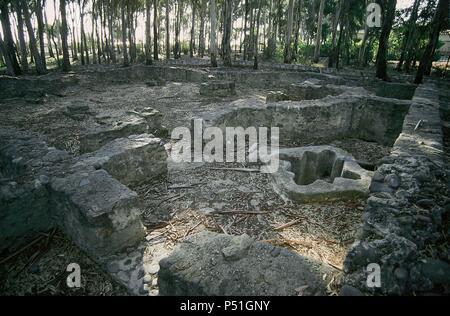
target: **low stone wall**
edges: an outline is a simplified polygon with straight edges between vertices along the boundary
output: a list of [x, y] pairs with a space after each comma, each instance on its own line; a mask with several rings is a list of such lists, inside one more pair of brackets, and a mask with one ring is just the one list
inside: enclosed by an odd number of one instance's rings
[[[417, 89], [408, 113], [405, 119], [402, 132], [396, 141], [391, 155], [384, 158], [382, 164], [374, 175], [370, 189], [371, 193], [363, 217], [363, 223], [358, 240], [351, 248], [344, 263], [346, 289], [353, 286], [363, 293], [389, 295], [427, 294], [436, 291], [443, 294], [450, 284], [450, 265], [439, 258], [443, 255], [427, 247], [442, 241], [441, 228], [445, 205], [448, 197], [444, 167], [441, 123], [439, 109], [438, 91], [431, 85], [424, 85]], [[367, 281], [368, 275], [367, 266], [374, 263], [381, 267], [381, 287], [368, 287]]]
[[296, 143], [306, 144], [315, 143], [323, 143], [347, 137], [358, 138], [367, 141], [374, 141], [384, 145], [392, 146], [402, 129], [403, 119], [409, 108], [411, 102], [364, 95], [358, 88], [356, 88], [338, 96], [328, 97], [318, 100], [309, 100], [298, 102], [287, 101], [265, 104], [256, 102], [252, 100], [239, 100], [233, 103], [226, 111], [203, 115], [207, 125], [223, 127], [228, 126], [240, 126], [245, 128], [253, 126], [280, 127], [280, 145]]
[[61, 93], [64, 88], [79, 83], [75, 76], [69, 75], [64, 75], [66, 76], [56, 78], [50, 75], [45, 76], [35, 77], [20, 77], [0, 76], [0, 100], [6, 98], [37, 98], [45, 96], [45, 94], [52, 94], [57, 95]]
[[143, 211], [141, 201], [137, 194], [123, 184], [132, 184], [167, 175], [166, 153], [160, 139], [147, 134], [114, 140], [95, 152], [78, 157], [72, 157], [66, 152], [47, 147], [46, 143], [33, 136], [21, 137], [19, 132], [10, 131], [7, 135], [2, 132], [1, 147], [1, 162], [7, 162], [2, 169], [2, 176], [11, 178], [0, 179], [0, 188], [0, 251], [19, 245], [23, 238], [30, 237], [37, 232], [59, 226], [73, 241], [90, 256], [102, 264], [105, 257], [135, 244], [144, 238], [144, 228], [139, 217]]

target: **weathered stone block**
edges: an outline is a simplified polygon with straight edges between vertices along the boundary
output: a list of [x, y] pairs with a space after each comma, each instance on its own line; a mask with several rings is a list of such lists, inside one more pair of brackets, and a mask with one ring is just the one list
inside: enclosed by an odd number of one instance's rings
[[203, 295], [214, 296], [241, 296], [298, 295], [303, 287], [305, 295], [312, 295], [325, 294], [326, 283], [331, 276], [332, 269], [311, 262], [307, 259], [285, 249], [276, 247], [262, 242], [255, 242], [247, 236], [233, 236], [206, 232], [202, 232], [187, 239], [180, 244], [169, 257], [160, 260], [160, 270], [158, 276], [158, 282], [160, 294], [165, 295], [199, 296]]
[[81, 137], [80, 140], [80, 153], [86, 153], [95, 151], [114, 139], [126, 137], [130, 135], [137, 135], [147, 133], [148, 129], [148, 125], [146, 119], [142, 118], [130, 118], [124, 122], [119, 122], [111, 126], [100, 126], [95, 129], [90, 133]]
[[206, 96], [213, 96], [224, 97], [234, 95], [236, 94], [235, 87], [235, 83], [231, 81], [222, 81], [212, 80], [214, 81], [209, 81], [200, 85], [200, 94]]
[[107, 144], [96, 152], [82, 156], [80, 162], [74, 166], [75, 169], [82, 168], [83, 165], [88, 166], [92, 166], [96, 169], [104, 169], [117, 180], [126, 185], [136, 184], [156, 178], [167, 175], [167, 155], [160, 139], [148, 134], [141, 135], [133, 135], [126, 138], [117, 139]]
[[371, 181], [372, 173], [360, 167], [352, 156], [343, 150], [330, 146], [315, 146], [309, 147], [286, 149], [280, 150], [280, 166], [278, 171], [271, 174], [278, 192], [295, 201], [310, 201], [326, 199], [348, 198], [368, 195]]
[[140, 220], [141, 204], [137, 194], [113, 178], [105, 170], [97, 170], [92, 172], [79, 172], [63, 178], [54, 178], [51, 182], [51, 188], [55, 197], [52, 208], [62, 228], [73, 240], [78, 246], [95, 258], [99, 259], [134, 244], [144, 237], [144, 229]]

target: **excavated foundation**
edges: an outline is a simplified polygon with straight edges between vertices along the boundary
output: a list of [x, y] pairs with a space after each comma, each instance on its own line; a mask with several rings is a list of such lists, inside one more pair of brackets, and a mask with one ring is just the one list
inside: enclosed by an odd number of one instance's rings
[[299, 202], [318, 201], [330, 199], [353, 198], [368, 195], [372, 173], [361, 168], [351, 155], [340, 149], [329, 146], [318, 146], [316, 147], [306, 147], [280, 150], [280, 166], [278, 172], [271, 174], [276, 191], [290, 199]]

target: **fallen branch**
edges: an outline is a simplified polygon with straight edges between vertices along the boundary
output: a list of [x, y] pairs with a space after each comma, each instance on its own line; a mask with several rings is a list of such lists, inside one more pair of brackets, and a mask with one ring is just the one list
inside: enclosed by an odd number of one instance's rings
[[267, 214], [267, 212], [249, 211], [219, 211], [211, 213], [214, 214], [222, 214], [224, 215], [229, 214], [237, 214], [254, 215], [260, 215]]
[[189, 229], [186, 233], [183, 238], [187, 237], [191, 232], [195, 230], [195, 228], [196, 228], [204, 222], [201, 221], [199, 222], [194, 226]]
[[205, 182], [201, 182], [192, 184], [179, 185], [175, 185], [167, 187], [168, 190], [175, 190], [180, 189], [191, 188], [195, 186], [206, 184]]
[[275, 228], [274, 229], [275, 231], [279, 231], [295, 225], [298, 224], [304, 220], [303, 218], [298, 218], [300, 219], [297, 219], [282, 225]]
[[1, 260], [0, 259], [0, 264], [3, 264], [8, 261], [20, 254], [37, 243], [41, 241], [44, 237], [43, 235], [40, 236], [31, 242], [15, 252], [9, 256]]
[[259, 173], [260, 171], [260, 169], [256, 169], [242, 168], [209, 168], [210, 170], [227, 171], [245, 172], [252, 173]]
[[158, 206], [157, 204], [156, 208], [158, 207], [165, 202], [170, 201], [174, 201], [179, 199], [185, 196], [185, 194], [181, 194], [179, 195], [175, 195], [168, 198], [164, 199], [158, 203]]

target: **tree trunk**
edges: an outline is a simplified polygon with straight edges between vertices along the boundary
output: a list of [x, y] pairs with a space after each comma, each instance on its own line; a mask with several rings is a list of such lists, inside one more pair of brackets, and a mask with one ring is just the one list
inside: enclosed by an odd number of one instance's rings
[[130, 66], [129, 65], [129, 60], [127, 46], [127, 29], [126, 10], [125, 5], [126, 7], [125, 1], [121, 1], [121, 14], [122, 34], [122, 43], [123, 61], [123, 65], [126, 67]]
[[416, 0], [414, 4], [413, 10], [411, 18], [410, 31], [408, 35], [407, 42], [405, 50], [405, 70], [409, 73], [410, 71], [411, 63], [414, 57], [415, 51], [416, 49], [415, 44], [416, 46], [418, 36], [417, 31], [417, 25], [418, 13], [420, 4], [420, 0]]
[[110, 38], [111, 54], [111, 58], [113, 63], [116, 63], [117, 61], [115, 45], [114, 35], [113, 8], [109, 7], [110, 11], [108, 15], [108, 25]]
[[152, 46], [151, 33], [151, 9], [152, 1], [150, 0], [146, 0], [146, 64], [148, 65], [152, 65], [153, 63], [152, 58], [152, 54], [151, 50]]
[[195, 45], [195, 17], [196, 9], [195, 0], [193, 0], [191, 1], [192, 7], [192, 21], [191, 26], [190, 43], [189, 47], [190, 51], [190, 56], [192, 59], [194, 55]]
[[8, 72], [12, 75], [20, 75], [22, 74], [17, 58], [16, 53], [16, 49], [13, 38], [11, 30], [11, 26], [8, 11], [8, 5], [4, 0], [0, 5], [0, 18], [3, 30], [4, 41], [3, 42], [3, 52], [5, 59], [6, 64], [9, 65]]
[[224, 65], [227, 67], [231, 67], [232, 65], [231, 50], [231, 42], [232, 22], [233, 4], [233, 0], [225, 0], [224, 7], [225, 5], [224, 12], [225, 17], [224, 26], [224, 32], [223, 36], [224, 38], [223, 57]]
[[176, 10], [175, 31], [175, 41], [174, 54], [174, 58], [177, 59], [181, 58], [181, 48], [180, 37], [181, 27], [183, 12], [183, 1], [179, 1]]
[[165, 33], [166, 44], [166, 48], [165, 46], [166, 52], [166, 59], [169, 60], [170, 58], [170, 15], [170, 9], [169, 0], [166, 0], [166, 2], [165, 7], [166, 5], [165, 12], [165, 25], [166, 31], [165, 29], [166, 35]]
[[205, 24], [207, 5], [208, 4], [207, 0], [201, 0], [201, 7], [200, 20], [199, 39], [199, 44], [198, 55], [202, 58], [204, 57], [205, 51]]
[[46, 55], [45, 50], [44, 31], [44, 24], [42, 8], [43, 8], [43, 3], [45, 6], [45, 2], [41, 2], [44, 0], [36, 0], [36, 15], [38, 27], [38, 35], [40, 47], [40, 54], [44, 70], [46, 70]]
[[254, 62], [253, 69], [256, 70], [258, 69], [259, 65], [258, 57], [259, 51], [258, 46], [259, 48], [259, 34], [261, 15], [261, 0], [258, 0], [258, 9], [256, 25], [256, 34], [254, 44], [254, 54], [253, 52], [254, 58]]
[[420, 61], [419, 67], [416, 75], [415, 82], [417, 84], [422, 84], [424, 76], [426, 75], [427, 69], [432, 61], [433, 55], [441, 30], [448, 28], [449, 9], [449, 0], [439, 0], [436, 12], [433, 18], [431, 30], [428, 43], [425, 49], [425, 51]]
[[376, 67], [376, 74], [377, 78], [387, 81], [389, 80], [387, 72], [387, 62], [388, 42], [390, 34], [392, 29], [393, 23], [395, 16], [395, 12], [397, 0], [387, 0], [385, 4], [383, 15], [384, 17], [380, 36], [379, 41], [379, 47], [377, 56]]
[[61, 34], [63, 55], [62, 68], [62, 72], [66, 72], [70, 71], [70, 66], [69, 51], [67, 37], [68, 31], [66, 15], [66, 1], [68, 0], [60, 0], [61, 22]]
[[211, 63], [212, 67], [217, 67], [217, 50], [216, 33], [217, 25], [216, 0], [211, 0], [210, 3], [210, 45]]
[[316, 38], [315, 45], [315, 49], [313, 62], [318, 64], [320, 57], [320, 50], [322, 38], [322, 32], [323, 20], [324, 10], [325, 0], [321, 0], [320, 2], [320, 6], [318, 16], [318, 21]]
[[159, 60], [159, 46], [158, 48], [159, 33], [158, 29], [159, 29], [158, 9], [158, 0], [153, 0], [154, 9], [153, 14], [153, 40], [153, 48], [154, 60]]
[[338, 6], [336, 12], [333, 23], [332, 38], [332, 46], [331, 53], [329, 58], [328, 67], [330, 68], [334, 67], [335, 63], [336, 63], [338, 58], [339, 58], [339, 53], [337, 45], [337, 32], [338, 26], [342, 18], [342, 11], [344, 3], [345, 0], [339, 0]]
[[291, 50], [293, 21], [294, 9], [294, 0], [289, 0], [288, 13], [288, 19], [286, 29], [285, 45], [284, 52], [284, 63], [288, 64], [289, 63], [291, 62]]
[[17, 15], [18, 29], [18, 35], [19, 39], [20, 51], [21, 58], [20, 58], [22, 70], [25, 74], [29, 72], [28, 62], [28, 58], [27, 45], [25, 40], [24, 27], [24, 23], [22, 15], [22, 10], [20, 5], [18, 1], [14, 3], [15, 7], [15, 10]]
[[37, 47], [36, 39], [34, 34], [34, 30], [32, 25], [31, 18], [28, 8], [28, 5], [27, 5], [25, 0], [22, 0], [22, 11], [24, 15], [25, 22], [28, 32], [29, 41], [31, 53], [33, 57], [35, 62], [36, 72], [39, 74], [45, 74], [46, 72], [45, 68], [42, 62], [42, 60]]
[[49, 25], [46, 12], [44, 9], [44, 16], [46, 32], [49, 55], [50, 58], [54, 58], [55, 57], [53, 51], [52, 43], [50, 34]]
[[295, 21], [296, 19], [296, 26], [294, 34], [294, 45], [292, 60], [297, 60], [298, 58], [298, 54], [299, 40], [301, 24], [302, 16], [303, 0], [299, 0], [297, 4], [296, 16]]
[[8, 52], [7, 53], [7, 49], [6, 45], [1, 36], [1, 31], [0, 33], [0, 57], [2, 57], [5, 64], [6, 64], [7, 70], [7, 74], [13, 76], [15, 75], [14, 66], [13, 68], [13, 63]]

